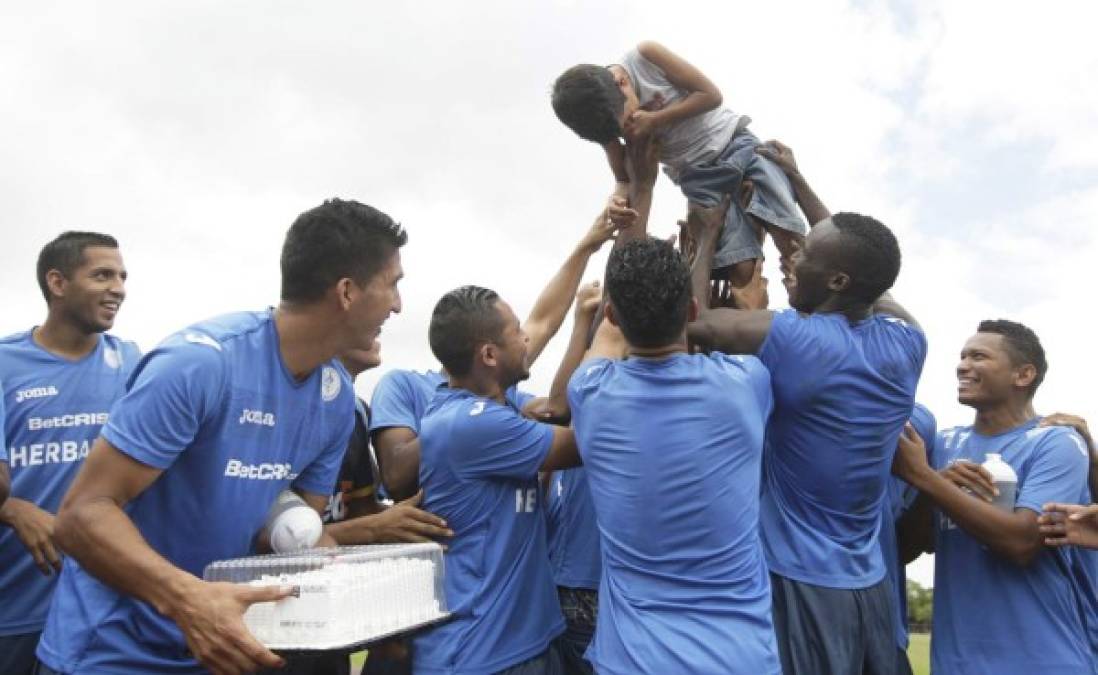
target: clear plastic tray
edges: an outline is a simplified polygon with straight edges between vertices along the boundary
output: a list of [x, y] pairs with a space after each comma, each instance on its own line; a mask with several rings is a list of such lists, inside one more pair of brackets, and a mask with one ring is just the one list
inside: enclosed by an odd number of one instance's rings
[[442, 548], [436, 543], [340, 547], [242, 558], [211, 563], [204, 571], [205, 580], [260, 585], [291, 585], [297, 589], [295, 595], [274, 603], [259, 603], [250, 607], [243, 617], [247, 627], [269, 649], [283, 651], [348, 650], [436, 623], [449, 617], [443, 587], [444, 563]]

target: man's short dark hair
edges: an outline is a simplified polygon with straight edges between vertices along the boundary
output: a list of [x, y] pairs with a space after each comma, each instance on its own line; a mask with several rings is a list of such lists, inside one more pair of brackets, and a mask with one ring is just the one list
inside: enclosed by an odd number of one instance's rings
[[558, 118], [582, 138], [604, 145], [620, 137], [623, 132], [619, 119], [624, 109], [625, 97], [610, 71], [605, 67], [588, 64], [580, 64], [570, 68], [558, 77], [554, 84], [552, 94], [552, 106]]
[[437, 303], [432, 314], [429, 330], [429, 343], [433, 353], [449, 374], [460, 377], [465, 376], [471, 371], [477, 349], [484, 343], [498, 341], [505, 327], [502, 316], [497, 305], [500, 299], [497, 293], [489, 289], [468, 284], [448, 292]]
[[850, 276], [851, 282], [847, 293], [856, 299], [869, 304], [876, 302], [880, 296], [892, 287], [898, 276], [901, 264], [901, 253], [897, 239], [888, 227], [872, 217], [843, 211], [832, 216], [831, 221], [841, 235], [837, 261], [839, 268]]
[[281, 255], [282, 288], [281, 299], [286, 302], [308, 303], [320, 299], [326, 291], [341, 279], [349, 278], [362, 287], [380, 271], [394, 251], [407, 242], [407, 235], [401, 225], [379, 210], [356, 201], [333, 198], [299, 215], [287, 232]]
[[687, 313], [692, 295], [690, 272], [680, 253], [669, 242], [649, 237], [628, 242], [612, 251], [607, 264], [606, 287], [616, 320], [629, 344], [636, 347], [649, 348], [668, 345], [680, 337], [687, 322]]
[[1036, 371], [1036, 376], [1030, 386], [1030, 397], [1034, 395], [1047, 373], [1048, 367], [1044, 350], [1035, 331], [1020, 323], [1003, 319], [981, 321], [977, 328], [977, 333], [989, 333], [1001, 335], [1013, 366], [1033, 365]]
[[40, 252], [37, 262], [36, 270], [38, 283], [45, 299], [49, 304], [51, 297], [46, 276], [50, 270], [57, 270], [67, 278], [71, 278], [73, 272], [84, 263], [84, 250], [89, 247], [119, 248], [117, 240], [109, 235], [86, 231], [66, 231], [45, 245]]

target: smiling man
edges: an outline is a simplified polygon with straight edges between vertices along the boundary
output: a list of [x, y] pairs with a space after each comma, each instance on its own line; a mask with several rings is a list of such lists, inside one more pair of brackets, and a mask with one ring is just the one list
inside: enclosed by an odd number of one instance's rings
[[62, 562], [53, 538], [54, 517], [66, 492], [140, 356], [137, 346], [107, 334], [125, 297], [126, 270], [115, 238], [105, 234], [69, 231], [62, 234], [42, 248], [37, 265], [38, 282], [47, 304], [47, 317], [40, 326], [0, 339], [0, 377], [7, 414], [3, 432], [7, 440], [13, 495], [0, 509], [0, 650], [0, 673], [19, 675], [32, 672], [35, 662], [34, 654]]
[[283, 246], [281, 302], [276, 309], [230, 314], [189, 326], [168, 338], [140, 362], [67, 495], [58, 514], [57, 541], [68, 554], [38, 652], [47, 672], [204, 673], [237, 674], [285, 664], [249, 634], [241, 618], [249, 604], [283, 598], [291, 590], [205, 583], [198, 577], [210, 561], [247, 555], [277, 493], [292, 487], [320, 513], [331, 495], [354, 422], [354, 395], [350, 379], [334, 357], [353, 349], [371, 349], [385, 319], [402, 308], [396, 283], [403, 277], [398, 249], [407, 241], [403, 229], [384, 213], [358, 202], [333, 199], [300, 215], [289, 229]]
[[[1035, 333], [1024, 325], [1006, 320], [982, 321], [962, 349], [957, 371], [959, 402], [976, 410], [974, 424], [939, 432], [928, 463], [923, 440], [909, 430], [901, 440], [894, 471], [923, 494], [936, 509], [932, 550], [936, 553], [931, 658], [933, 672], [1067, 675], [1098, 673], [1091, 640], [1093, 614], [1088, 615], [1095, 571], [1093, 554], [1081, 550], [1045, 547], [1038, 519], [1047, 502], [1088, 503], [1088, 450], [1084, 441], [1072, 428], [1041, 425], [1031, 402], [1047, 371], [1046, 355]], [[980, 466], [993, 452], [1012, 467], [1018, 478], [1015, 504], [1004, 507], [990, 503], [996, 492], [989, 473]]]

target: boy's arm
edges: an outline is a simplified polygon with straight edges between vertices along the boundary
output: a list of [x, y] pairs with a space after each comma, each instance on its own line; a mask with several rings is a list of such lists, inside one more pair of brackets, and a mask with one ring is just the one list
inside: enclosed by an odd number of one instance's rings
[[669, 82], [676, 87], [688, 92], [686, 97], [657, 111], [637, 110], [626, 124], [626, 131], [638, 137], [650, 135], [653, 131], [681, 120], [696, 116], [720, 106], [723, 99], [720, 90], [701, 71], [681, 57], [657, 42], [646, 41], [639, 44], [637, 49], [641, 56], [663, 71]]

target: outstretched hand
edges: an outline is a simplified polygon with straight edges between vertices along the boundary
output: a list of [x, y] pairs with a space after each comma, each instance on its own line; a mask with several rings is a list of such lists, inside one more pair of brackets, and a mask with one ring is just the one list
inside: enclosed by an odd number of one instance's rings
[[792, 149], [777, 140], [770, 140], [765, 143], [756, 147], [755, 152], [769, 160], [775, 164], [788, 176], [798, 175], [799, 171]]
[[602, 301], [603, 293], [600, 281], [596, 280], [581, 286], [576, 295], [575, 311], [577, 319], [584, 319], [589, 323], [596, 313]]
[[1074, 545], [1098, 550], [1098, 504], [1092, 504], [1088, 506], [1072, 504], [1048, 503], [1043, 506], [1044, 513], [1038, 518], [1039, 528], [1045, 539], [1046, 546], [1061, 546]]
[[929, 469], [925, 444], [922, 438], [910, 423], [906, 423], [898, 441], [898, 446], [892, 463], [892, 473], [910, 483], [915, 484], [914, 478], [921, 472]]
[[377, 533], [375, 541], [383, 543], [413, 542], [429, 542], [452, 537], [454, 532], [449, 529], [445, 520], [419, 508], [425, 493], [421, 488], [415, 495], [394, 505], [375, 515], [362, 517], [365, 519], [373, 519], [373, 525]]
[[603, 244], [615, 238], [620, 229], [631, 226], [636, 222], [637, 216], [636, 211], [629, 207], [626, 199], [616, 195], [612, 195], [606, 208], [599, 212], [594, 221], [580, 243], [580, 247], [589, 249], [592, 253], [600, 249]]

